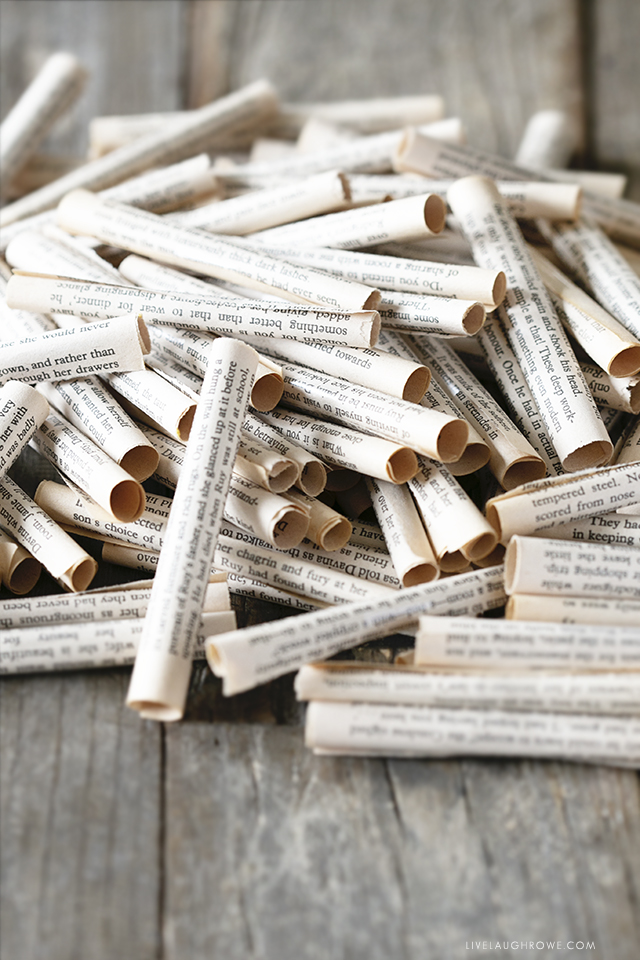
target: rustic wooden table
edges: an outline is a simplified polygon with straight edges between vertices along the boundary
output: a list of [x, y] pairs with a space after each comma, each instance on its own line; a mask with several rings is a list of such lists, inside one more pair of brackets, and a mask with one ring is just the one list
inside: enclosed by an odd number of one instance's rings
[[[316, 758], [306, 752], [290, 677], [227, 702], [205, 666], [195, 668], [186, 721], [171, 726], [142, 721], [123, 706], [128, 670], [3, 679], [1, 687], [2, 960], [305, 960], [456, 960], [473, 956], [552, 957], [577, 954], [607, 960], [636, 960], [640, 941], [640, 822], [636, 773], [563, 763], [480, 761], [437, 762]], [[450, 114], [463, 116], [471, 143], [512, 155], [529, 114], [555, 105], [570, 110], [582, 132], [581, 160], [587, 166], [627, 171], [631, 177], [630, 195], [640, 199], [639, 59], [640, 3], [623, 0], [169, 0], [0, 0], [3, 116], [47, 52], [63, 48], [79, 54], [93, 72], [85, 98], [47, 144], [53, 152], [79, 153], [86, 144], [86, 124], [93, 115], [194, 107], [257, 76], [269, 76], [286, 100], [435, 92], [445, 95]], [[19, 470], [29, 484], [39, 468], [33, 456]], [[561, 941], [564, 951], [529, 943]], [[104, 568], [103, 583], [123, 574]], [[246, 623], [263, 611], [241, 610]]]

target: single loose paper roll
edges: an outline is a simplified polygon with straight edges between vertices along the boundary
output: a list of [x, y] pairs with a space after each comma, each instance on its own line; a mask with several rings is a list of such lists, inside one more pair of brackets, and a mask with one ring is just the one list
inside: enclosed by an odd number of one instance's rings
[[180, 162], [147, 171], [137, 176], [126, 180], [113, 187], [100, 192], [101, 196], [145, 209], [158, 214], [168, 212], [216, 193], [220, 195], [220, 189], [213, 173], [209, 156], [204, 152]]
[[379, 313], [382, 326], [386, 329], [414, 333], [421, 333], [463, 336], [473, 336], [481, 330], [486, 318], [486, 312], [481, 302], [428, 296], [419, 296], [407, 293], [390, 293], [382, 296], [379, 305]]
[[145, 370], [105, 376], [106, 382], [116, 391], [120, 403], [130, 415], [155, 429], [159, 428], [187, 443], [188, 441], [197, 405], [195, 401], [152, 370]]
[[289, 491], [287, 497], [295, 502], [299, 503], [308, 509], [310, 521], [306, 536], [322, 549], [328, 551], [338, 550], [346, 545], [352, 533], [352, 526], [349, 520], [322, 502], [299, 491]]
[[428, 124], [442, 119], [444, 115], [444, 101], [440, 95], [424, 95], [346, 100], [326, 102], [282, 104], [277, 118], [274, 122], [274, 127], [295, 136], [309, 118], [317, 118], [329, 123], [342, 125], [360, 134], [369, 134], [390, 129], [394, 129], [408, 124]]
[[49, 406], [45, 398], [30, 386], [16, 381], [8, 380], [0, 389], [0, 476], [6, 473], [32, 438], [35, 432], [49, 414]]
[[[561, 622], [593, 625], [602, 624], [606, 625], [635, 627], [640, 621], [640, 601], [597, 599], [560, 596], [551, 596], [546, 593], [537, 595], [531, 594], [513, 594], [508, 598], [505, 614], [506, 618], [513, 620]], [[636, 678], [640, 681], [640, 675]]]
[[[14, 539], [0, 529], [0, 581], [13, 593], [19, 595], [27, 594], [36, 584], [40, 576], [42, 565], [25, 548], [17, 544]], [[4, 628], [4, 623], [0, 620]]]
[[239, 451], [234, 467], [234, 472], [258, 484], [273, 493], [282, 493], [289, 490], [297, 481], [299, 472], [297, 464], [291, 459], [284, 457], [258, 441], [250, 440], [243, 431], [240, 442]]
[[589, 543], [593, 542], [640, 548], [640, 521], [632, 517], [627, 517], [616, 512], [612, 512], [584, 519], [578, 519], [553, 527], [550, 531], [544, 530], [532, 535], [538, 537], [543, 536], [555, 540], [573, 540]]
[[375, 512], [385, 538], [395, 568], [400, 578], [403, 588], [430, 582], [438, 577], [440, 571], [433, 549], [422, 524], [417, 508], [406, 485], [399, 486], [368, 478], [367, 483]]
[[249, 411], [243, 423], [243, 431], [249, 436], [257, 440], [274, 451], [292, 460], [297, 464], [299, 473], [296, 485], [306, 494], [310, 496], [317, 496], [324, 490], [327, 479], [327, 471], [322, 461], [282, 434], [279, 430]]
[[526, 126], [515, 157], [515, 163], [536, 168], [563, 168], [567, 165], [577, 144], [576, 131], [571, 119], [565, 111], [554, 109], [546, 109], [535, 112], [529, 119]]

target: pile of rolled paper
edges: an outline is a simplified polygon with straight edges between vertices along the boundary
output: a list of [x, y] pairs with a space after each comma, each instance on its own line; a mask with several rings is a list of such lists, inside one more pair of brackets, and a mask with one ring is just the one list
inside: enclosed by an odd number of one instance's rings
[[[83, 70], [71, 56], [60, 53], [51, 59], [1, 126], [4, 207], [0, 212], [3, 284], [0, 337], [0, 572], [4, 585], [23, 598], [0, 602], [0, 672], [20, 672], [135, 664], [127, 703], [146, 717], [171, 721], [183, 716], [193, 657], [205, 656], [229, 696], [298, 669], [296, 694], [308, 701], [306, 740], [318, 753], [413, 756], [484, 755], [537, 756], [637, 766], [640, 755], [640, 206], [620, 198], [625, 182], [618, 176], [564, 170], [572, 149], [567, 118], [554, 110], [533, 116], [515, 162], [466, 146], [461, 121], [446, 118], [440, 96], [284, 106], [263, 80], [197, 110], [168, 115], [98, 118], [92, 122], [90, 159], [57, 175], [37, 155], [38, 141], [80, 88]], [[416, 636], [415, 648], [395, 664], [322, 660], [394, 631]], [[100, 540], [103, 560], [156, 574], [153, 580], [88, 591], [98, 564], [74, 537]], [[229, 593], [276, 601], [299, 613], [288, 619], [237, 630]], [[7, 473], [28, 442], [58, 470], [63, 483], [43, 479], [32, 500]], [[42, 565], [73, 595], [28, 598]]]

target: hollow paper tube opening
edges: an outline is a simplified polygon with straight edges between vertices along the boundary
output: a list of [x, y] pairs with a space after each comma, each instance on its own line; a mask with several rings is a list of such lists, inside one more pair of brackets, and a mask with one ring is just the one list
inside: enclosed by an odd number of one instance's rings
[[431, 562], [425, 562], [415, 566], [410, 570], [406, 572], [402, 579], [402, 583], [405, 588], [416, 586], [420, 584], [430, 582], [437, 578], [439, 571], [438, 566]]
[[94, 577], [98, 568], [98, 564], [93, 558], [87, 557], [60, 578], [61, 582], [73, 592], [81, 592], [87, 589]]
[[158, 452], [154, 447], [141, 444], [134, 447], [126, 453], [120, 462], [120, 466], [137, 481], [143, 481], [150, 477], [156, 470], [158, 466], [160, 457]]
[[168, 722], [180, 720], [183, 715], [183, 711], [158, 702], [148, 701], [137, 701], [128, 703], [128, 706], [137, 711], [141, 718]]
[[467, 335], [472, 336], [478, 332], [484, 325], [486, 318], [486, 309], [481, 303], [477, 302], [470, 305], [462, 317], [462, 325], [464, 330]]
[[[370, 310], [377, 311], [381, 298], [381, 292], [376, 289], [372, 289], [362, 306], [363, 311]], [[376, 337], [376, 343], [377, 341], [377, 335]]]
[[380, 333], [381, 327], [381, 319], [379, 314], [375, 313], [372, 319], [372, 324], [371, 328], [370, 341], [369, 345], [374, 348], [378, 341]]
[[504, 272], [500, 271], [497, 275], [493, 285], [492, 292], [493, 302], [497, 306], [502, 303], [506, 294], [507, 284], [506, 276]]
[[138, 519], [144, 511], [146, 500], [144, 490], [135, 479], [121, 481], [113, 488], [110, 498], [110, 509], [114, 517], [121, 522], [132, 522]]
[[303, 468], [298, 479], [297, 484], [303, 492], [311, 496], [316, 496], [325, 489], [327, 481], [327, 471], [321, 463], [317, 462], [309, 462]]
[[546, 474], [546, 467], [543, 461], [533, 457], [521, 459], [510, 465], [503, 475], [501, 482], [505, 490], [511, 490], [520, 485], [526, 483], [543, 478]]
[[470, 561], [478, 560], [488, 555], [496, 546], [496, 535], [492, 533], [484, 533], [470, 541], [462, 551], [463, 555]]
[[338, 172], [338, 176], [343, 192], [343, 197], [346, 202], [351, 202], [352, 198], [351, 188], [349, 180], [347, 176], [343, 172]]
[[438, 560], [441, 571], [447, 573], [454, 573], [459, 572], [467, 567], [469, 561], [463, 555], [461, 551], [457, 550], [452, 552], [445, 552]]
[[514, 584], [519, 578], [521, 560], [519, 550], [519, 539], [516, 535], [511, 540], [506, 549], [504, 560], [505, 567], [504, 572], [504, 585], [505, 593], [510, 594], [515, 592], [513, 588]]
[[440, 233], [444, 228], [446, 221], [446, 213], [447, 209], [445, 201], [437, 194], [432, 194], [427, 197], [424, 207], [424, 217], [427, 228], [434, 234]]
[[360, 474], [347, 468], [337, 467], [333, 467], [328, 473], [326, 480], [325, 489], [331, 492], [340, 492], [350, 489], [357, 484], [360, 479]]
[[479, 567], [483, 568], [497, 565], [503, 562], [506, 547], [499, 542], [490, 553], [483, 557], [474, 559], [474, 564]]
[[402, 399], [410, 402], [417, 403], [423, 398], [428, 388], [431, 377], [430, 370], [426, 367], [422, 366], [412, 372], [408, 378], [405, 384], [402, 395]]
[[29, 592], [36, 584], [40, 576], [42, 567], [41, 563], [32, 557], [25, 557], [17, 563], [13, 570], [9, 572], [6, 582], [7, 588], [13, 593], [17, 595], [23, 595]]
[[185, 443], [188, 441], [196, 409], [196, 404], [192, 404], [180, 418], [177, 427], [177, 435], [180, 440]]
[[445, 424], [440, 431], [436, 446], [439, 459], [444, 463], [454, 462], [460, 459], [468, 441], [469, 430], [467, 422], [461, 419], [457, 419]]
[[291, 549], [299, 544], [305, 536], [309, 527], [310, 519], [308, 515], [304, 514], [297, 510], [291, 510], [286, 512], [274, 531], [274, 539], [278, 549], [285, 550]]
[[139, 341], [143, 354], [149, 354], [151, 350], [151, 342], [148, 330], [141, 314], [138, 314], [137, 318], [138, 330], [138, 335]]
[[341, 549], [347, 543], [351, 536], [353, 528], [351, 523], [345, 518], [340, 517], [334, 519], [330, 526], [322, 535], [322, 541], [321, 548], [330, 552]]
[[595, 468], [606, 465], [610, 460], [613, 452], [613, 448], [612, 444], [605, 441], [596, 440], [586, 444], [567, 456], [563, 462], [563, 467], [569, 472], [573, 472], [589, 468]]
[[[613, 377], [628, 377], [633, 375], [640, 371], [640, 346], [629, 346], [621, 351], [613, 360], [609, 367], [608, 373]], [[639, 410], [640, 408], [640, 390], [638, 396]]]
[[251, 405], [257, 410], [263, 412], [271, 411], [279, 402], [282, 396], [284, 389], [284, 380], [275, 373], [270, 373], [256, 379], [253, 385], [251, 393]]
[[407, 447], [400, 449], [392, 454], [389, 458], [386, 465], [386, 471], [389, 478], [393, 483], [400, 484], [405, 483], [418, 473], [419, 467], [417, 457], [414, 451]]
[[479, 443], [471, 442], [465, 449], [459, 460], [448, 466], [449, 471], [455, 476], [465, 476], [478, 470], [487, 464], [490, 458], [491, 454], [489, 447], [483, 443]]
[[269, 480], [269, 489], [275, 493], [280, 493], [285, 491], [295, 484], [298, 478], [298, 469], [296, 465], [292, 463], [286, 463], [281, 468], [273, 473]]

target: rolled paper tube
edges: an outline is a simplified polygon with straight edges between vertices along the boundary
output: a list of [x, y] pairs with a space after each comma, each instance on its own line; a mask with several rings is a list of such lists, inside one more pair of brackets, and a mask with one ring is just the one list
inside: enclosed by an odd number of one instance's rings
[[636, 718], [488, 710], [476, 710], [415, 705], [410, 707], [369, 704], [334, 703], [315, 701], [308, 708], [306, 716], [305, 742], [316, 754], [365, 757], [404, 757], [495, 756], [557, 759], [606, 764], [616, 767], [637, 767], [640, 762], [640, 721]]
[[398, 486], [382, 481], [376, 481], [370, 478], [367, 482], [375, 513], [383, 533], [395, 568], [400, 578], [403, 588], [430, 582], [438, 577], [440, 572], [433, 548], [424, 529], [416, 506], [406, 485]]
[[9, 477], [5, 476], [0, 481], [0, 528], [34, 556], [65, 589], [75, 592], [86, 590], [97, 572], [97, 562], [73, 540]]
[[543, 594], [612, 599], [640, 600], [640, 552], [634, 548], [616, 544], [574, 541], [561, 541], [532, 537], [514, 536], [510, 542], [505, 557], [505, 589], [508, 594]]
[[306, 536], [322, 549], [328, 551], [338, 550], [346, 545], [352, 533], [352, 525], [348, 519], [322, 502], [299, 491], [288, 491], [287, 498], [299, 503], [308, 509], [310, 521]]
[[264, 600], [286, 606], [301, 612], [306, 612], [326, 607], [321, 601], [304, 598], [264, 583], [241, 576], [229, 574], [229, 587], [232, 594], [258, 600]]
[[[258, 163], [269, 162], [296, 154], [296, 145], [292, 141], [268, 137], [258, 137], [252, 142], [248, 163]], [[234, 195], [232, 191], [226, 190], [227, 197]], [[245, 191], [240, 187], [240, 194]]]
[[133, 418], [156, 429], [160, 428], [171, 436], [175, 436], [185, 443], [188, 441], [197, 405], [194, 400], [153, 371], [147, 369], [140, 371], [111, 375], [106, 375], [104, 379], [117, 394], [119, 402]]
[[554, 527], [573, 520], [608, 513], [621, 507], [640, 501], [640, 472], [631, 464], [622, 464], [590, 471], [583, 471], [576, 476], [565, 476], [537, 481], [493, 498], [487, 502], [486, 511], [487, 518], [495, 529], [501, 542], [507, 544], [514, 534], [526, 535]]
[[388, 548], [385, 536], [380, 527], [376, 524], [365, 521], [357, 521], [354, 526], [349, 542], [353, 545], [362, 545], [374, 547], [381, 550], [387, 554]]
[[250, 480], [273, 493], [282, 493], [289, 490], [296, 482], [298, 478], [298, 466], [294, 461], [284, 457], [261, 444], [250, 440], [243, 434], [240, 441], [239, 452], [234, 467], [234, 472], [245, 478]]
[[627, 517], [616, 512], [612, 512], [584, 519], [578, 519], [554, 527], [550, 530], [545, 530], [532, 534], [532, 536], [558, 540], [571, 540], [586, 543], [611, 544], [628, 547], [640, 548], [640, 521], [631, 517]]
[[640, 413], [640, 376], [636, 375], [629, 377], [614, 377], [608, 374], [599, 366], [582, 363], [581, 368], [592, 394], [601, 405], [635, 414]]
[[363, 285], [334, 278], [309, 268], [287, 267], [281, 260], [239, 249], [238, 242], [207, 235], [203, 232], [177, 226], [160, 217], [114, 201], [105, 201], [86, 191], [74, 191], [63, 199], [57, 210], [58, 224], [71, 233], [89, 234], [106, 243], [183, 268], [243, 285], [299, 303], [316, 303], [329, 310], [357, 311], [375, 309], [378, 298], [377, 291]]
[[183, 714], [190, 674], [193, 645], [231, 476], [231, 467], [236, 457], [240, 423], [244, 415], [258, 358], [254, 351], [242, 344], [223, 339], [215, 342], [169, 520], [164, 550], [161, 554], [126, 703], [149, 719], [178, 720]]
[[417, 459], [414, 452], [408, 447], [380, 437], [372, 437], [340, 425], [277, 408], [267, 414], [262, 414], [265, 422], [280, 431], [287, 440], [291, 439], [310, 452], [314, 451], [332, 466], [344, 467], [348, 470], [403, 484], [417, 471]]
[[0, 389], [0, 476], [6, 473], [32, 438], [34, 434], [49, 414], [49, 404], [35, 389], [23, 383], [9, 380]]
[[340, 124], [360, 134], [368, 134], [398, 127], [412, 123], [421, 124], [431, 123], [442, 119], [444, 115], [444, 101], [440, 95], [415, 95], [409, 96], [347, 100], [333, 102], [281, 104], [278, 116], [274, 122], [274, 127], [295, 135], [310, 118], [317, 118], [329, 123]]
[[[346, 127], [325, 121], [317, 117], [312, 116], [307, 119], [300, 131], [295, 146], [295, 152], [303, 154], [310, 154], [356, 139], [358, 134]], [[260, 158], [252, 151], [248, 162], [254, 162]]]
[[[168, 111], [137, 114], [96, 116], [89, 123], [89, 144], [88, 159], [93, 160], [149, 134], [167, 130], [170, 125], [179, 127], [182, 120], [193, 115], [193, 111]], [[230, 148], [235, 145], [242, 146], [252, 137], [250, 131], [244, 132], [240, 129], [236, 134], [232, 133], [215, 138], [216, 147]]]
[[598, 624], [635, 627], [640, 621], [640, 601], [596, 599], [573, 597], [525, 594], [512, 594], [508, 599], [505, 614], [507, 619], [516, 620], [587, 624], [594, 626]]
[[97, 190], [107, 188], [160, 163], [170, 163], [195, 154], [218, 137], [255, 124], [273, 114], [276, 106], [276, 98], [270, 85], [264, 81], [259, 81], [188, 114], [179, 124], [168, 129], [163, 128], [94, 161], [88, 163], [24, 198], [4, 208], [0, 216], [0, 224], [4, 225], [53, 207], [69, 192], [78, 188]]
[[[117, 270], [89, 249], [81, 250], [43, 233], [42, 230], [24, 230], [11, 240], [7, 247], [5, 254], [8, 263], [16, 270], [36, 274], [54, 275], [84, 281], [100, 283], [119, 283], [119, 275]], [[47, 313], [55, 310], [54, 300], [50, 299], [46, 307]], [[72, 242], [76, 239], [66, 234], [67, 240]], [[125, 307], [119, 314], [127, 312], [129, 307]]]
[[[25, 548], [16, 543], [14, 539], [0, 529], [0, 579], [3, 585], [13, 593], [21, 596], [31, 591], [38, 581], [41, 572], [42, 566]], [[6, 625], [1, 618], [0, 623], [4, 629]]]
[[479, 302], [443, 298], [432, 296], [417, 296], [413, 294], [391, 293], [380, 297], [379, 312], [382, 327], [391, 330], [442, 335], [473, 336], [481, 330], [486, 318], [486, 312], [483, 305]]
[[427, 611], [435, 613], [473, 614], [499, 606], [504, 602], [501, 566], [469, 573], [398, 591], [371, 601], [356, 602], [295, 617], [285, 622], [267, 623], [237, 631], [237, 635], [222, 636], [206, 645], [207, 659], [214, 673], [223, 678], [223, 693], [227, 696], [246, 690], [312, 662], [326, 658], [368, 640], [384, 636], [414, 622]]
[[576, 130], [570, 117], [565, 111], [554, 109], [546, 109], [535, 112], [529, 119], [526, 126], [515, 157], [515, 163], [536, 168], [566, 167], [577, 144]]

